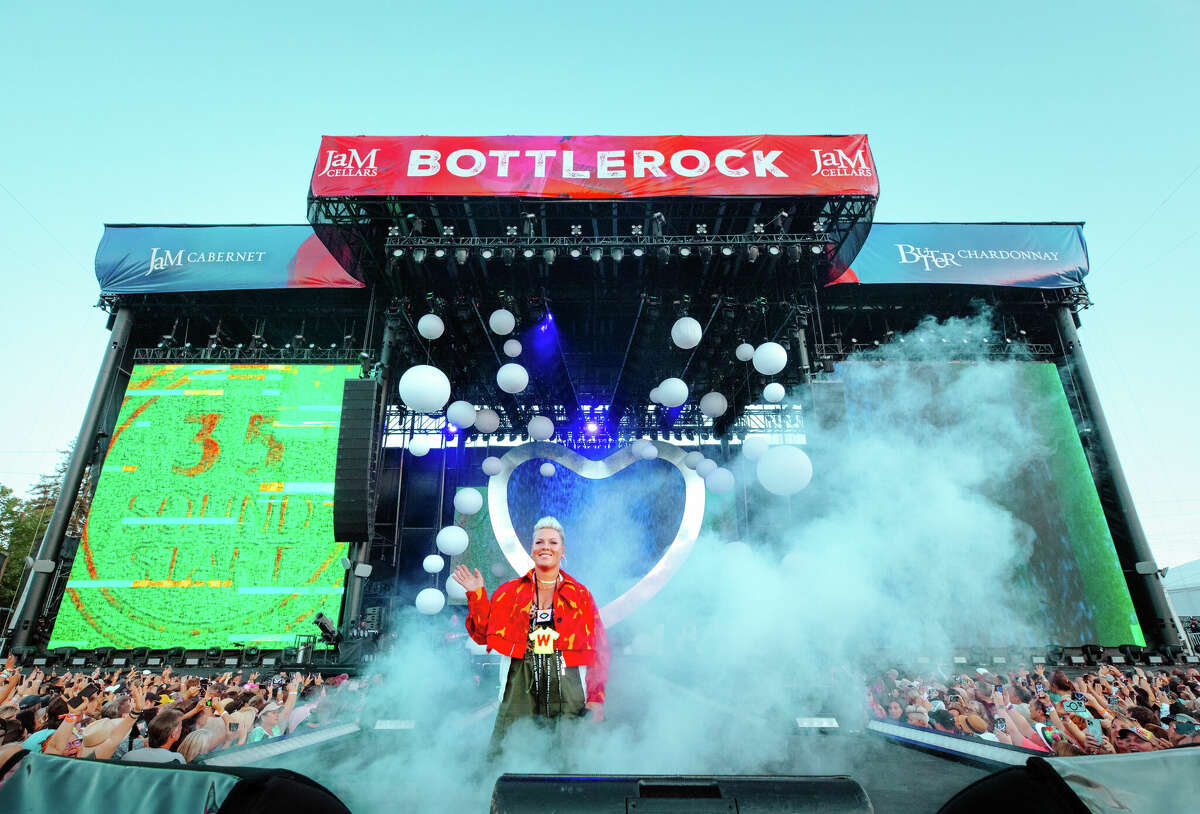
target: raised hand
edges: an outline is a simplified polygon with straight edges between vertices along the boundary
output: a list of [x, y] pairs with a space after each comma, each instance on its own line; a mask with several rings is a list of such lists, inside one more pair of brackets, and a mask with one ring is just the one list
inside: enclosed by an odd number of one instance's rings
[[463, 565], [459, 564], [454, 570], [452, 576], [468, 593], [475, 590], [484, 588], [484, 580], [479, 570], [475, 569], [473, 573]]

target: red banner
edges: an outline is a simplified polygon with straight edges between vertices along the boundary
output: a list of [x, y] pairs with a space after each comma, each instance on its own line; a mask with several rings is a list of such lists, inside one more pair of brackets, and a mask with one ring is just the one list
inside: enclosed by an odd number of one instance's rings
[[481, 137], [323, 137], [311, 184], [313, 197], [363, 196], [505, 196], [579, 199], [672, 196], [775, 196], [878, 195], [878, 182], [866, 135], [832, 136], [757, 135], [753, 136], [591, 136], [569, 137], [521, 136]]

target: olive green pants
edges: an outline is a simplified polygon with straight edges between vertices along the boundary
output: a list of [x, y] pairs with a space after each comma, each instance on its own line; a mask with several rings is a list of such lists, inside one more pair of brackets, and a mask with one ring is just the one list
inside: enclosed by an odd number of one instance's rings
[[532, 659], [511, 659], [504, 690], [487, 752], [490, 760], [497, 757], [504, 739], [512, 725], [520, 719], [529, 719], [551, 731], [561, 739], [564, 729], [557, 724], [559, 718], [569, 721], [586, 715], [586, 697], [580, 668], [567, 666], [562, 674], [552, 675], [548, 684], [548, 712], [536, 699]]

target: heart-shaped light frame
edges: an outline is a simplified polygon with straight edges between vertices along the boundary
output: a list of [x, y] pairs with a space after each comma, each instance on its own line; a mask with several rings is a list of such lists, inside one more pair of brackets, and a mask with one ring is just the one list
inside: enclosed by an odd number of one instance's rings
[[[627, 445], [601, 460], [588, 459], [561, 445], [549, 442], [530, 442], [511, 449], [501, 459], [501, 471], [488, 480], [489, 511], [494, 534], [502, 552], [518, 574], [526, 574], [534, 565], [531, 556], [519, 539], [512, 523], [507, 496], [509, 479], [513, 471], [524, 462], [537, 458], [549, 460], [591, 480], [600, 480], [611, 476], [640, 460]], [[671, 544], [651, 569], [636, 584], [600, 609], [602, 621], [606, 627], [614, 626], [655, 595], [670, 579], [688, 557], [698, 537], [704, 516], [705, 488], [703, 479], [684, 464], [685, 453], [674, 445], [660, 441], [652, 441], [658, 451], [658, 457], [672, 464], [682, 473], [685, 487], [685, 502], [680, 526]]]

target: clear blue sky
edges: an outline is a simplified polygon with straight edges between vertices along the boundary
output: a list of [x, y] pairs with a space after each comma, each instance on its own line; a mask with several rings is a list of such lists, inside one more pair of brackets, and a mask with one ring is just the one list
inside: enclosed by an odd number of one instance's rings
[[303, 222], [307, 184], [321, 134], [868, 133], [881, 177], [880, 220], [1085, 220], [1092, 264], [1088, 285], [1096, 306], [1083, 315], [1083, 335], [1129, 479], [1160, 562], [1168, 565], [1200, 556], [1198, 475], [1196, 307], [1200, 299], [1200, 115], [1197, 111], [1199, 6], [1194, 2], [1089, 3], [693, 2], [681, 3], [210, 3], [194, 13], [170, 10], [173, 4], [9, 4], [0, 36], [3, 84], [0, 216], [4, 292], [0, 333], [7, 371], [0, 450], [0, 481], [24, 492], [75, 434], [105, 341], [91, 261], [104, 222]]

